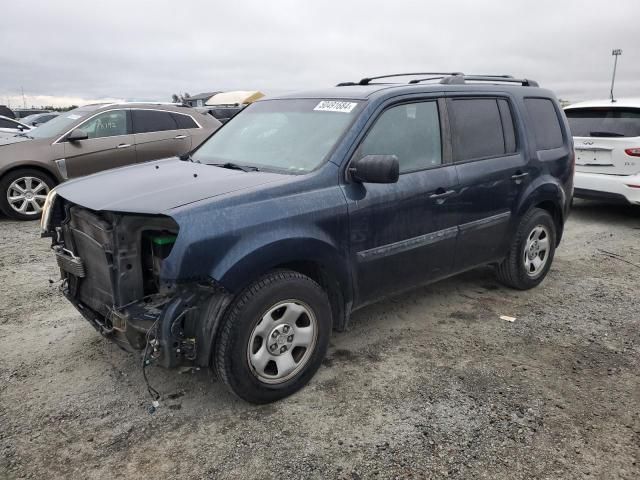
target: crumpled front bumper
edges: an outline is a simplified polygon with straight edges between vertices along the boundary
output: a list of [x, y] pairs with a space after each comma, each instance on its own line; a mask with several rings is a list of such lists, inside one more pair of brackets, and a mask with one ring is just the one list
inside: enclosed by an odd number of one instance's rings
[[224, 311], [231, 300], [231, 296], [220, 289], [205, 285], [194, 285], [187, 288], [182, 288], [173, 296], [157, 295], [128, 305], [118, 310], [112, 310], [108, 316], [101, 315], [71, 295], [68, 289], [63, 289], [64, 295], [90, 324], [102, 335], [128, 352], [141, 352], [149, 350], [150, 358], [156, 363], [168, 369], [183, 365], [209, 366], [211, 357], [211, 351], [216, 331]]

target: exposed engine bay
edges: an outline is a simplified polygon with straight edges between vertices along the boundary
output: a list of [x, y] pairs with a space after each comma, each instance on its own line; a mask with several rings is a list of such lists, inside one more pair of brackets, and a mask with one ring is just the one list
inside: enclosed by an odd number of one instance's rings
[[51, 207], [43, 235], [52, 237], [52, 245], [61, 273], [63, 294], [100, 333], [128, 351], [144, 351], [144, 362], [152, 360], [166, 367], [173, 367], [184, 364], [208, 365], [212, 340], [219, 314], [228, 303], [229, 297], [220, 286], [208, 279], [192, 279], [188, 282], [178, 283], [163, 278], [163, 264], [170, 254], [179, 233], [179, 227], [171, 217], [156, 215], [140, 215], [106, 212], [95, 212], [58, 198]]

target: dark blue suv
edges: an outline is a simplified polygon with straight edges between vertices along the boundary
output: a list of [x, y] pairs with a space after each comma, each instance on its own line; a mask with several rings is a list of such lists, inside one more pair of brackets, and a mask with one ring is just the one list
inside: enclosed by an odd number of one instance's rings
[[383, 297], [483, 265], [495, 265], [498, 278], [508, 286], [524, 290], [538, 285], [548, 272], [569, 211], [574, 171], [572, 138], [563, 112], [553, 94], [532, 81], [505, 76], [472, 76], [428, 73], [407, 75], [410, 83], [388, 83], [402, 75], [369, 78], [323, 90], [257, 101], [227, 123], [190, 155], [112, 170], [60, 185], [48, 197], [42, 220], [44, 235], [52, 236], [52, 246], [61, 270], [63, 293], [98, 331], [128, 350], [143, 352], [143, 364], [212, 366], [233, 393], [250, 402], [265, 403], [287, 396], [307, 383], [323, 360], [332, 329], [345, 329], [352, 311]]

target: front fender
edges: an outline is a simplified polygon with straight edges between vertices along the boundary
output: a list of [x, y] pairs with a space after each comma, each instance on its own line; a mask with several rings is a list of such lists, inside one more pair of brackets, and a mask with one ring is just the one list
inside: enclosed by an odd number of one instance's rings
[[[231, 292], [237, 292], [262, 274], [280, 265], [296, 262], [312, 262], [321, 266], [339, 283], [343, 290], [350, 290], [349, 273], [347, 268], [348, 260], [342, 256], [337, 248], [326, 240], [310, 237], [299, 236], [291, 238], [283, 238], [279, 240], [258, 242], [254, 241], [238, 243], [234, 249], [226, 255], [224, 261], [217, 265], [211, 273], [211, 277], [216, 279]], [[349, 299], [352, 295], [346, 295]]]

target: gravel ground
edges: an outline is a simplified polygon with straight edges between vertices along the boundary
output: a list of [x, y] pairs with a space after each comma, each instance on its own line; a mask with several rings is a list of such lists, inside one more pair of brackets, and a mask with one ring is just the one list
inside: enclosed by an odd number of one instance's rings
[[[0, 222], [0, 478], [363, 478], [486, 478], [491, 479], [640, 478], [640, 316], [637, 299], [640, 276], [640, 209], [577, 202], [549, 276], [540, 287], [524, 293], [501, 287], [487, 267], [380, 303], [355, 313], [350, 330], [333, 336], [328, 358], [310, 384], [298, 394], [278, 403], [258, 407], [235, 400], [207, 370], [181, 372], [150, 368], [151, 383], [164, 394], [156, 414], [147, 413], [149, 402], [138, 358], [123, 352], [99, 336], [58, 293], [56, 265], [35, 223]], [[500, 319], [501, 314], [518, 318], [512, 323]]]

